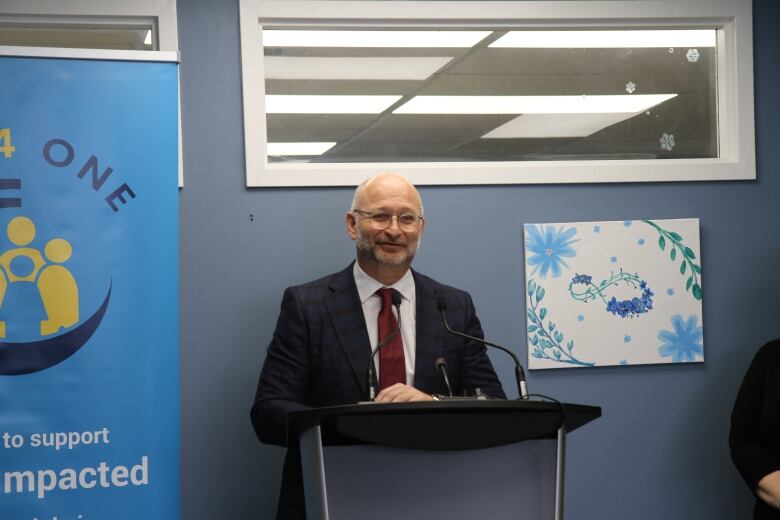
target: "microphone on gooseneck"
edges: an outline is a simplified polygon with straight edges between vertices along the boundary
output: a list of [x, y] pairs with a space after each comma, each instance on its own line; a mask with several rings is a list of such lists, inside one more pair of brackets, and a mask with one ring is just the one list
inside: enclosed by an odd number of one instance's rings
[[401, 321], [400, 306], [402, 298], [401, 293], [392, 288], [391, 297], [392, 303], [396, 310], [397, 317], [397, 326], [390, 334], [378, 343], [376, 347], [372, 351], [369, 361], [368, 374], [368, 386], [369, 400], [373, 401], [376, 397], [377, 389], [376, 373], [374, 365], [374, 359], [378, 351], [392, 340], [400, 332], [401, 326]]
[[446, 361], [444, 357], [440, 357], [435, 360], [435, 364], [436, 368], [442, 372], [443, 379], [448, 392], [448, 395], [451, 399], [453, 396], [453, 394], [446, 369]]
[[461, 332], [455, 331], [450, 328], [446, 318], [447, 300], [443, 297], [437, 298], [437, 307], [441, 314], [445, 328], [449, 333], [493, 347], [505, 352], [513, 358], [515, 365], [515, 375], [520, 398], [526, 400], [528, 399], [527, 387], [525, 375], [523, 368], [517, 356], [511, 351], [504, 347], [487, 341], [483, 339], [465, 334]]

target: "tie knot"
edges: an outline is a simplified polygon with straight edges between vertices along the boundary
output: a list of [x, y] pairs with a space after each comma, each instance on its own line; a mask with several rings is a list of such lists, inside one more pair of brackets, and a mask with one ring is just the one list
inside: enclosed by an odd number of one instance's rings
[[392, 296], [395, 289], [389, 288], [382, 288], [377, 291], [381, 299], [381, 304], [382, 308], [386, 308], [391, 307], [393, 303], [392, 300]]

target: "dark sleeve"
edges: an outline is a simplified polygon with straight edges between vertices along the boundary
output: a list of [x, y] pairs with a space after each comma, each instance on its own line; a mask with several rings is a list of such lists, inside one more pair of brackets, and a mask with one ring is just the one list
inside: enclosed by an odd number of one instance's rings
[[284, 294], [280, 313], [272, 340], [267, 350], [267, 356], [261, 372], [254, 402], [250, 415], [256, 433], [261, 442], [283, 446], [287, 446], [287, 417], [290, 412], [309, 408], [305, 403], [309, 390], [311, 363], [310, 357], [308, 331], [304, 314], [294, 288], [288, 288]]
[[[471, 390], [478, 388], [485, 394], [491, 397], [506, 398], [504, 391], [487, 354], [487, 347], [479, 342], [466, 340], [463, 350], [462, 359], [461, 387]], [[466, 292], [465, 326], [465, 334], [484, 339], [484, 334], [470, 295]]]
[[776, 372], [777, 356], [776, 352], [780, 345], [775, 341], [764, 346], [755, 356], [745, 376], [738, 393], [731, 416], [731, 425], [729, 439], [732, 460], [751, 490], [755, 493], [759, 481], [768, 474], [780, 468], [775, 457], [767, 445], [770, 433], [768, 420], [762, 413], [766, 406], [769, 397], [766, 392], [767, 385], [773, 383], [772, 379]]

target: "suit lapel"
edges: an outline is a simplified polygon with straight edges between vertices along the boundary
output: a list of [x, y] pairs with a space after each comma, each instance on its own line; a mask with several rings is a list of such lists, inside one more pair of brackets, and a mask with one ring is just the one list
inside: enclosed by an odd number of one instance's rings
[[441, 319], [437, 309], [438, 292], [435, 286], [424, 277], [413, 271], [415, 283], [416, 311], [416, 342], [415, 365], [414, 386], [423, 391], [432, 392], [439, 387], [439, 377], [435, 368], [435, 359], [442, 355], [444, 329], [441, 324]]
[[332, 326], [341, 348], [348, 361], [354, 375], [359, 386], [367, 396], [367, 374], [371, 349], [362, 308], [354, 279], [352, 263], [348, 268], [334, 275], [329, 287], [332, 293], [325, 298], [325, 303]]

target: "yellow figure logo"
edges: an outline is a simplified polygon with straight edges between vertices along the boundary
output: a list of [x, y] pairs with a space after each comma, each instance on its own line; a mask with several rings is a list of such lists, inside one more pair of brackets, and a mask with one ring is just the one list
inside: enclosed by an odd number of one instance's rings
[[[71, 245], [63, 238], [54, 238], [45, 245], [44, 251], [47, 261], [43, 257], [38, 249], [27, 246], [34, 240], [36, 232], [34, 223], [27, 217], [18, 216], [12, 219], [7, 226], [7, 234], [10, 241], [17, 247], [7, 250], [0, 255], [0, 307], [2, 305], [9, 283], [22, 282], [36, 283], [47, 317], [40, 324], [40, 335], [48, 335], [56, 333], [62, 328], [67, 328], [79, 322], [78, 287], [74, 277], [67, 268], [61, 265], [51, 265], [64, 263], [71, 257], [72, 251]], [[19, 257], [27, 258], [32, 264], [32, 269], [28, 272], [19, 272], [18, 265], [15, 272], [12, 261]], [[6, 322], [0, 320], [0, 337], [6, 337]]]

